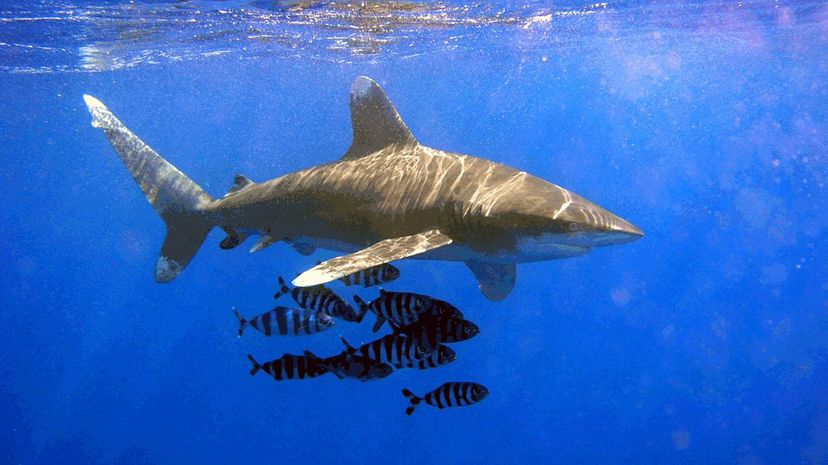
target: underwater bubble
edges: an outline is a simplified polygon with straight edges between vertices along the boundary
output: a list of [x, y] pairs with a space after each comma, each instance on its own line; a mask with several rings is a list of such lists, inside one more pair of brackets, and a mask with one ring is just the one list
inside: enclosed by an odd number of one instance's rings
[[675, 449], [679, 450], [683, 450], [688, 448], [690, 443], [691, 438], [690, 434], [687, 430], [683, 429], [679, 429], [672, 432], [672, 439]]

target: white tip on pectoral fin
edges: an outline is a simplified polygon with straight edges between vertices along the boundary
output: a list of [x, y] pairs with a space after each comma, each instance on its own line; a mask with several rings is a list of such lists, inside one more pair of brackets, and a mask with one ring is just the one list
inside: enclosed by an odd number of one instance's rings
[[446, 235], [435, 229], [418, 234], [388, 239], [379, 242], [367, 248], [352, 254], [328, 260], [304, 272], [292, 281], [293, 285], [300, 287], [309, 287], [323, 284], [360, 271], [369, 268], [419, 254], [451, 244], [452, 239]]

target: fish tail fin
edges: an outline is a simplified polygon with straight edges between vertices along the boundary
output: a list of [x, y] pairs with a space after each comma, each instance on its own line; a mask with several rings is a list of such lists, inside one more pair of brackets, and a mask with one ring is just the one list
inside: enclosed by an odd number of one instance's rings
[[156, 281], [162, 283], [170, 282], [178, 276], [190, 262], [214, 225], [208, 216], [208, 209], [214, 199], [198, 185], [177, 168], [162, 157], [132, 132], [99, 100], [89, 95], [83, 95], [85, 103], [93, 118], [92, 126], [103, 130], [107, 138], [150, 202], [167, 226], [167, 234], [156, 264]]
[[356, 352], [356, 348], [351, 345], [344, 337], [345, 336], [340, 335], [340, 339], [346, 348], [347, 352]]
[[248, 359], [253, 365], [249, 373], [252, 377], [254, 375], [263, 368], [263, 366], [257, 362], [251, 354], [248, 354], [247, 357]]
[[410, 404], [406, 409], [405, 413], [410, 416], [415, 410], [416, 406], [420, 404], [421, 400], [418, 396], [415, 395], [409, 390], [405, 388], [402, 390], [402, 394], [409, 400]]
[[375, 323], [372, 328], [372, 332], [377, 333], [375, 332], [379, 331], [382, 326], [386, 321], [386, 319], [385, 318], [378, 315]]
[[233, 310], [235, 314], [239, 321], [238, 337], [241, 337], [244, 331], [244, 330], [249, 324], [248, 320], [246, 320], [240, 312], [234, 307], [233, 306]]
[[358, 306], [359, 310], [357, 317], [357, 323], [361, 323], [365, 316], [368, 312], [370, 310], [368, 304], [357, 295], [353, 295], [353, 299]]
[[278, 278], [278, 282], [280, 289], [274, 295], [274, 299], [277, 299], [286, 294], [290, 292], [290, 288], [287, 284], [283, 278], [283, 277], [279, 276]]

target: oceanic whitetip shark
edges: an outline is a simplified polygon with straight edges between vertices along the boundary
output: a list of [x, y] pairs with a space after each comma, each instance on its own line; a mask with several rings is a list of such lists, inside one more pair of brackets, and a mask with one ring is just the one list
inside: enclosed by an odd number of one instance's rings
[[233, 248], [252, 235], [260, 236], [253, 253], [283, 239], [305, 256], [320, 247], [348, 254], [321, 263], [298, 276], [292, 284], [302, 287], [320, 285], [373, 266], [405, 258], [416, 258], [466, 262], [487, 299], [503, 300], [515, 286], [516, 264], [582, 255], [595, 247], [631, 242], [643, 236], [642, 231], [631, 223], [568, 190], [527, 173], [489, 160], [421, 146], [379, 85], [368, 77], [358, 77], [351, 86], [350, 103], [354, 142], [341, 159], [259, 183], [239, 175], [229, 193], [216, 200], [136, 136], [97, 98], [83, 95], [94, 126], [102, 130], [167, 226], [167, 233], [156, 267], [156, 281], [171, 282], [189, 263], [213, 227], [219, 226], [229, 235], [220, 243], [223, 249]]

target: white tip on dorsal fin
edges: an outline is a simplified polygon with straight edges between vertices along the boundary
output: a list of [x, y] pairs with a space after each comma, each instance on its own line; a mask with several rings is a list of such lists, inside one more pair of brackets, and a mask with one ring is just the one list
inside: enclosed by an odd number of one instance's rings
[[358, 158], [393, 144], [416, 144], [417, 142], [391, 102], [377, 83], [368, 77], [361, 76], [355, 79], [351, 87], [350, 98], [350, 105], [353, 129], [353, 141], [350, 148], [343, 158]]

